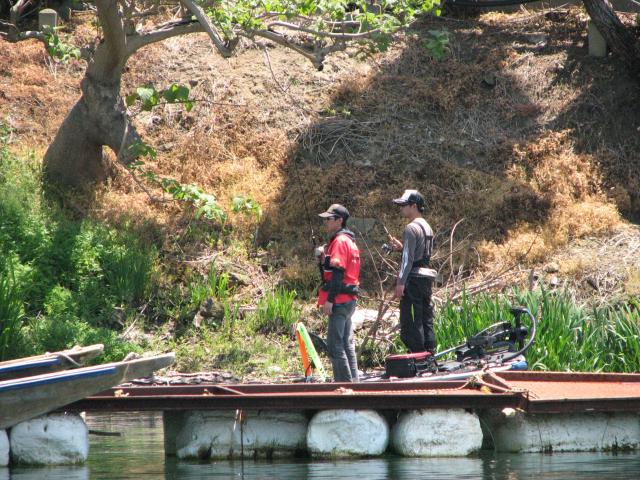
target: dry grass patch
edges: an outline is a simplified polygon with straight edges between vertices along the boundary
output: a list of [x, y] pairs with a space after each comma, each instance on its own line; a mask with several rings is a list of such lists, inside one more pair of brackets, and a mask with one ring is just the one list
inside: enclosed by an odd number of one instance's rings
[[[454, 240], [465, 245], [455, 258], [470, 271], [498, 262], [542, 262], [554, 251], [581, 237], [609, 232], [621, 222], [615, 205], [628, 214], [637, 210], [640, 197], [633, 155], [640, 146], [622, 123], [636, 125], [637, 112], [623, 110], [638, 97], [621, 83], [622, 75], [612, 63], [600, 64], [588, 58], [583, 47], [585, 18], [583, 10], [572, 8], [547, 12], [490, 13], [471, 20], [425, 18], [409, 33], [400, 35], [388, 51], [362, 62], [345, 53], [331, 58], [321, 73], [289, 52], [265, 43], [258, 48], [242, 47], [237, 57], [226, 61], [214, 53], [205, 34], [171, 39], [135, 54], [123, 79], [123, 94], [148, 81], [161, 88], [174, 82], [189, 85], [198, 101], [191, 113], [170, 105], [136, 115], [135, 123], [147, 141], [159, 150], [158, 160], [146, 164], [157, 175], [195, 184], [216, 195], [224, 209], [236, 194], [251, 196], [264, 207], [259, 239], [264, 246], [275, 240], [273, 265], [280, 265], [277, 255], [297, 264], [283, 275], [293, 282], [308, 275], [311, 228], [321, 238], [316, 214], [332, 202], [343, 202], [355, 216], [374, 218], [377, 222], [367, 241], [374, 247], [386, 240], [382, 225], [399, 234], [404, 223], [389, 200], [407, 188], [418, 188], [427, 196], [427, 217], [438, 233], [441, 252], [448, 249], [450, 228], [463, 217]], [[0, 70], [11, 74], [0, 76], [0, 114], [10, 113], [19, 137], [31, 144], [46, 144], [79, 93], [80, 70], [77, 66], [59, 67], [55, 78], [47, 68], [40, 44], [9, 45], [0, 61]], [[99, 189], [91, 215], [108, 222], [150, 222], [166, 233], [179, 233], [189, 220], [175, 203], [153, 201], [124, 170], [118, 169], [111, 183]], [[436, 62], [423, 44], [433, 29], [448, 29], [452, 56]], [[240, 238], [254, 232], [255, 222], [241, 215], [229, 219]], [[76, 25], [78, 36], [88, 40], [94, 33], [90, 24]]]

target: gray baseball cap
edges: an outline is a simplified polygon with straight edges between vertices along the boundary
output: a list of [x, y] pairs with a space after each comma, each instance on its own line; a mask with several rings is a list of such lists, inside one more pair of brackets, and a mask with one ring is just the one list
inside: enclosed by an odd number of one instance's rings
[[410, 204], [415, 204], [419, 207], [424, 207], [425, 202], [424, 198], [420, 192], [416, 190], [410, 189], [406, 189], [402, 196], [392, 200], [396, 204], [402, 206]]

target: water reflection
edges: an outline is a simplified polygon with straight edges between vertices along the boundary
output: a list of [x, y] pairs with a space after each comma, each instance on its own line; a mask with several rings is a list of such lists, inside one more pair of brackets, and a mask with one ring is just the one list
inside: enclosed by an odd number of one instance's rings
[[319, 479], [356, 478], [360, 480], [372, 480], [394, 478], [389, 475], [389, 462], [385, 459], [379, 459], [347, 460], [334, 462], [301, 460], [296, 462], [288, 461], [264, 462], [244, 461], [203, 463], [191, 463], [168, 459], [166, 465], [166, 479], [189, 479], [222, 478], [257, 479], [265, 480], [292, 479]]
[[310, 461], [306, 459], [279, 461], [223, 461], [215, 462], [179, 461], [172, 457], [165, 457], [163, 447], [164, 443], [161, 414], [129, 414], [87, 416], [89, 429], [110, 432], [121, 432], [122, 436], [90, 436], [91, 443], [89, 459], [87, 466], [35, 468], [17, 467], [10, 469], [0, 467], [0, 480], [32, 480], [41, 479], [82, 480], [150, 479], [187, 480], [224, 478], [229, 479], [291, 480], [296, 479], [345, 479], [349, 480], [426, 479], [555, 480], [577, 479], [596, 480], [611, 478], [617, 480], [640, 479], [640, 452], [616, 454], [600, 453], [528, 454], [496, 454], [487, 451], [476, 457], [423, 459], [419, 458], [404, 458], [392, 455], [373, 459], [330, 461]]
[[53, 467], [12, 467], [9, 474], [9, 469], [0, 470], [0, 480], [77, 480], [87, 480], [91, 478], [88, 466], [57, 466]]
[[592, 453], [571, 453], [550, 455], [536, 454], [512, 455], [485, 453], [475, 458], [457, 458], [415, 459], [390, 456], [382, 458], [328, 462], [255, 462], [251, 461], [192, 463], [167, 459], [165, 479], [190, 479], [227, 478], [271, 480], [282, 479], [344, 479], [348, 480], [445, 479], [530, 480], [564, 480], [573, 479], [600, 480], [615, 476], [616, 480], [640, 479], [640, 457], [637, 453], [616, 455]]

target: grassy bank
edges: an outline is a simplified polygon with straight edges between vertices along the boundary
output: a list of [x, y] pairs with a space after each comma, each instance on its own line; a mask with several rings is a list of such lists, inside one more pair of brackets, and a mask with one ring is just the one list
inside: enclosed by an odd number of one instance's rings
[[[4, 145], [0, 150], [0, 359], [68, 348], [76, 344], [105, 343], [104, 360], [118, 360], [131, 351], [154, 350], [176, 350], [180, 371], [224, 369], [241, 376], [267, 377], [300, 371], [297, 349], [290, 326], [301, 318], [302, 300], [309, 304], [312, 280], [303, 291], [265, 286], [277, 284], [278, 271], [270, 271], [258, 292], [253, 284], [245, 288], [212, 261], [198, 269], [183, 266], [176, 242], [135, 229], [125, 221], [113, 227], [47, 201], [42, 193], [39, 162], [33, 157], [15, 157]], [[506, 295], [465, 297], [460, 302], [443, 304], [437, 311], [437, 334], [440, 349], [461, 343], [467, 336], [496, 321], [510, 318], [509, 305], [526, 305], [539, 319], [537, 341], [527, 355], [531, 369], [554, 370], [635, 372], [640, 370], [640, 316], [632, 298], [628, 304], [588, 310], [575, 304], [569, 292], [538, 291]], [[379, 349], [372, 357], [381, 360], [390, 350]], [[207, 235], [203, 228], [199, 238]]]
[[114, 323], [124, 323], [138, 305], [149, 296], [157, 254], [151, 246], [141, 244], [130, 232], [118, 231], [90, 221], [73, 219], [66, 212], [46, 204], [41, 190], [39, 162], [32, 158], [15, 158], [2, 146], [0, 155], [0, 358], [29, 355], [37, 352], [58, 350], [78, 344], [105, 343], [105, 360], [117, 359], [140, 346], [118, 339]]
[[[147, 234], [149, 230], [131, 226], [125, 219], [116, 226], [109, 226], [79, 213], [77, 208], [62, 208], [60, 198], [47, 199], [41, 187], [40, 162], [32, 156], [19, 157], [11, 153], [4, 141], [0, 145], [0, 360], [67, 348], [77, 344], [105, 343], [104, 361], [118, 360], [131, 351], [154, 350], [175, 350], [178, 354], [178, 367], [183, 370], [222, 368], [241, 374], [288, 370], [290, 342], [283, 337], [299, 317], [299, 309], [295, 304], [295, 292], [274, 288], [261, 292], [258, 297], [243, 292], [234, 281], [211, 262], [191, 268], [181, 261], [179, 239]], [[217, 240], [220, 234], [194, 222], [187, 233], [205, 242]], [[193, 320], [207, 302], [210, 306], [198, 328], [193, 325]], [[62, 204], [80, 204], [83, 197], [67, 195]], [[246, 313], [239, 305], [256, 305]]]

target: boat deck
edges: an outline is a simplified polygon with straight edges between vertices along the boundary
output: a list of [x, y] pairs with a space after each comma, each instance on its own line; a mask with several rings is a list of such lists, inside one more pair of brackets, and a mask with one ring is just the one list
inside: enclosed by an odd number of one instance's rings
[[502, 372], [478, 376], [465, 380], [435, 382], [423, 380], [346, 383], [242, 384], [216, 384], [153, 386], [126, 386], [116, 387], [66, 406], [65, 411], [175, 411], [243, 409], [278, 410], [361, 409], [488, 408], [516, 408], [531, 413], [640, 411], [640, 374], [608, 374], [541, 372]]

